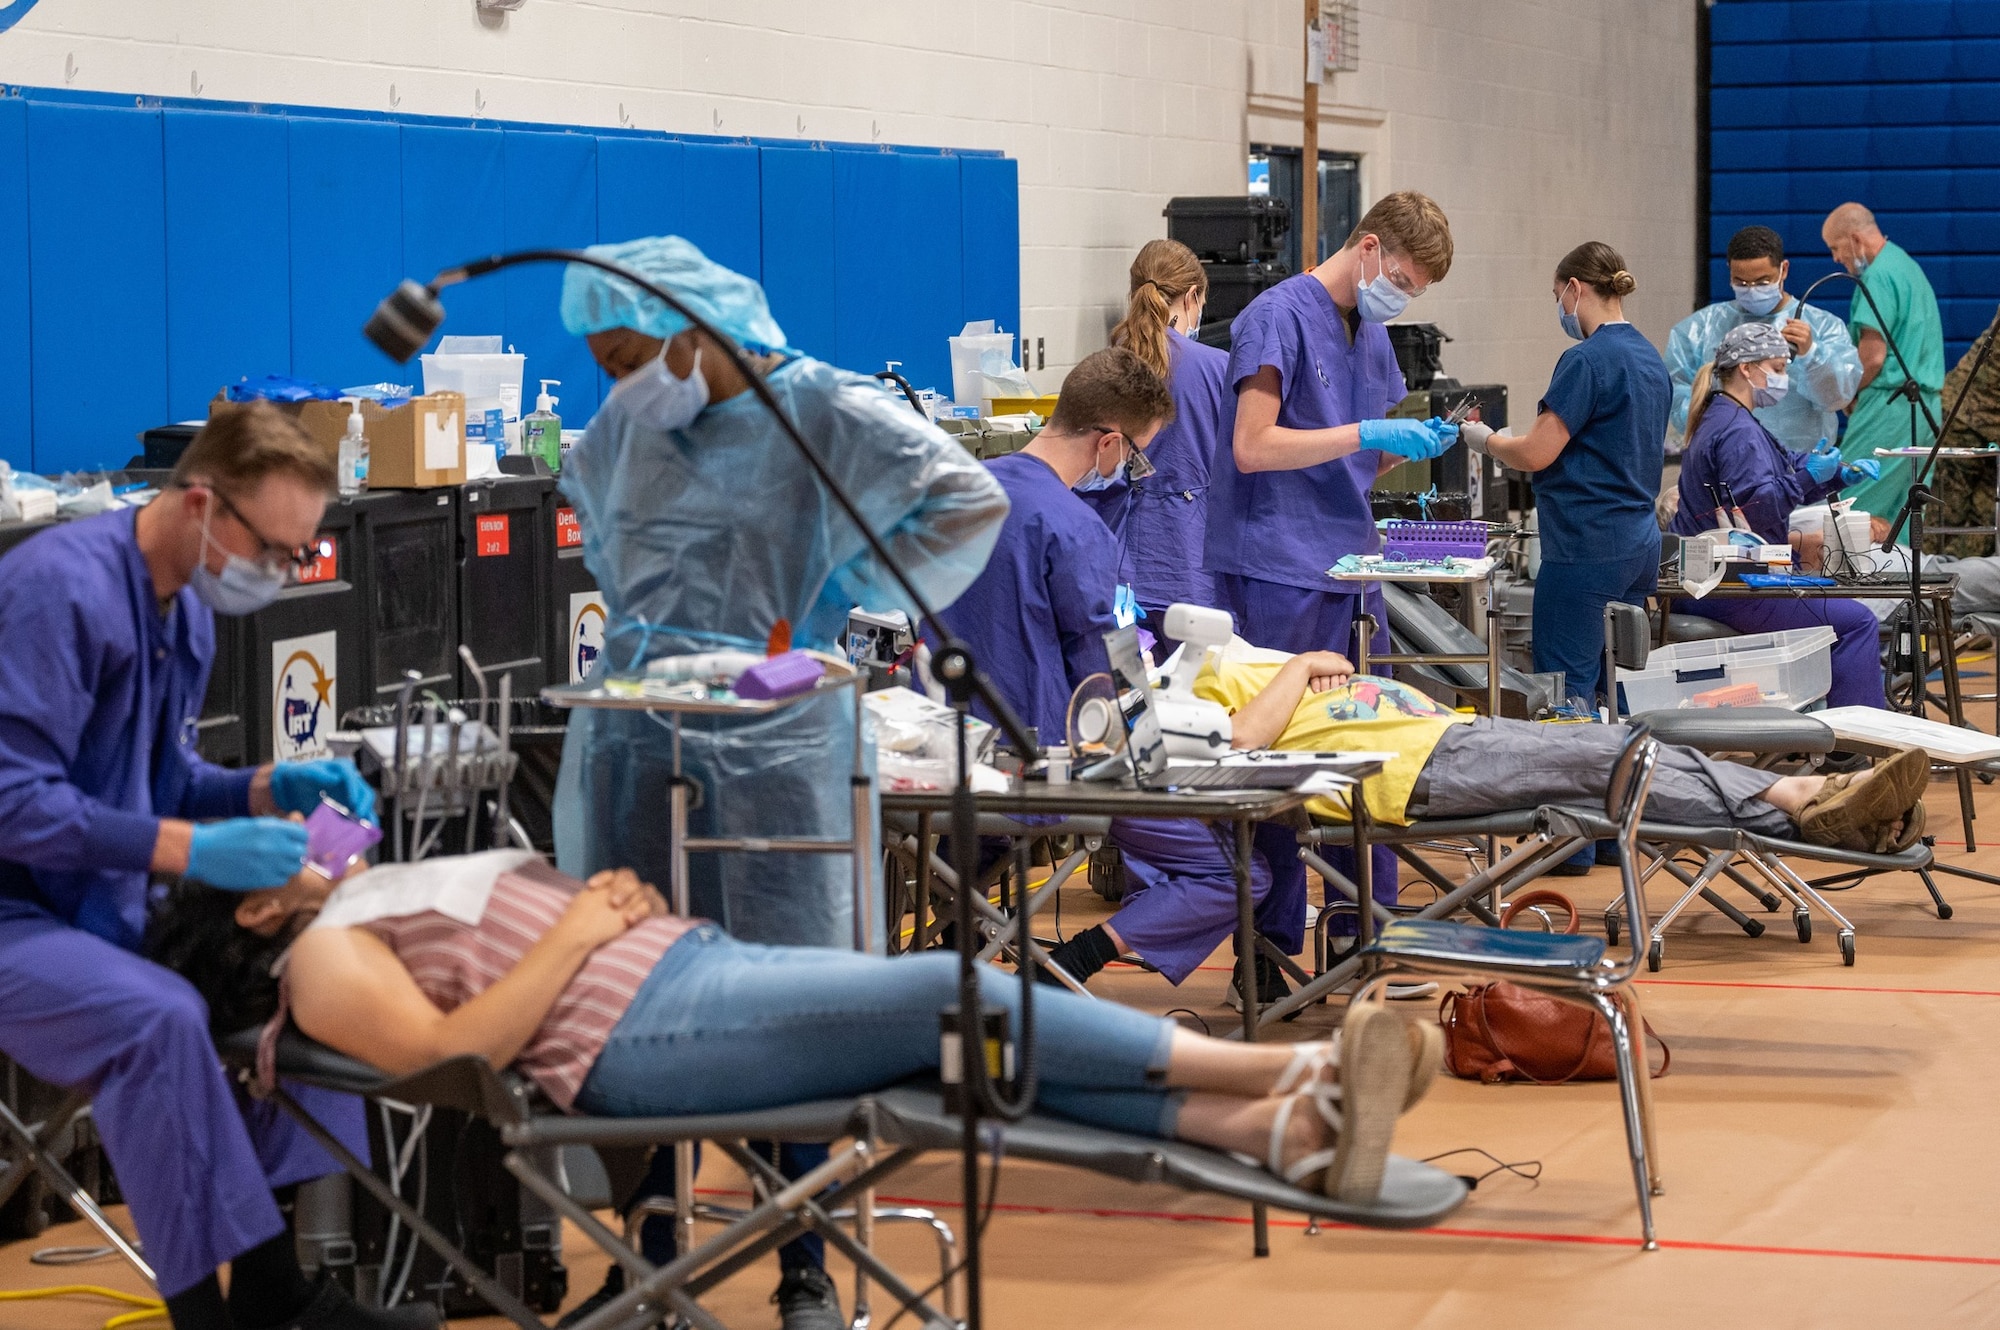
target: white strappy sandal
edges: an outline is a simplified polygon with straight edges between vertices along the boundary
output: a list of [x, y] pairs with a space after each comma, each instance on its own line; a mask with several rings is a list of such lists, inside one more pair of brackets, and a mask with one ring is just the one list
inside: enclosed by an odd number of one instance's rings
[[[1323, 1193], [1343, 1202], [1365, 1204], [1378, 1198], [1396, 1123], [1405, 1107], [1427, 1090], [1434, 1072], [1430, 1034], [1412, 1031], [1400, 1015], [1386, 1009], [1379, 999], [1351, 1006], [1343, 1025], [1340, 1044], [1297, 1053], [1278, 1082], [1281, 1093], [1310, 1073], [1309, 1089], [1287, 1094], [1274, 1116], [1265, 1167], [1291, 1185], [1299, 1185], [1318, 1172]], [[1333, 1147], [1311, 1152], [1285, 1166], [1282, 1155], [1290, 1120], [1302, 1101], [1307, 1101], [1334, 1138]], [[1323, 1072], [1337, 1061], [1341, 1073], [1338, 1082], [1323, 1079]]]

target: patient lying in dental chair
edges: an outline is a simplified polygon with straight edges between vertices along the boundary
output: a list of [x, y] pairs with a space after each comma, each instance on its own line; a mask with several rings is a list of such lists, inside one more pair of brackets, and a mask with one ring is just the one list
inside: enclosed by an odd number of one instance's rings
[[[496, 852], [353, 872], [337, 887], [308, 872], [282, 888], [239, 896], [183, 881], [156, 910], [148, 941], [153, 957], [188, 978], [210, 1005], [212, 1025], [224, 1034], [262, 1023], [272, 1036], [288, 1017], [309, 1037], [394, 1075], [467, 1053], [519, 1069], [563, 1109], [616, 1117], [724, 1114], [865, 1093], [938, 1068], [940, 1010], [957, 1001], [957, 957], [939, 952], [894, 960], [824, 949], [738, 943], [712, 923], [670, 916], [658, 892], [625, 869], [577, 882], [525, 852]], [[1348, 1012], [1341, 1042], [1249, 1045], [1204, 1037], [1132, 1009], [1056, 991], [1037, 994], [1035, 1019], [1044, 1109], [1113, 1131], [1184, 1140], [1253, 1156], [1284, 1180], [1356, 1204], [1377, 1198], [1396, 1120], [1426, 1092], [1440, 1060], [1437, 1028], [1367, 1002]], [[1006, 974], [984, 969], [985, 1000], [1016, 1010], [1020, 988]]]
[[[1370, 815], [1383, 823], [1459, 819], [1549, 805], [1601, 810], [1608, 780], [1628, 733], [1627, 725], [1538, 723], [1461, 715], [1396, 681], [1355, 675], [1350, 661], [1330, 651], [1287, 656], [1252, 649], [1247, 659], [1212, 660], [1195, 680], [1194, 693], [1232, 712], [1232, 744], [1238, 749], [1393, 753], [1382, 773], [1364, 785]], [[1826, 846], [1879, 853], [1906, 850], [1923, 832], [1928, 758], [1913, 750], [1852, 776], [1786, 776], [1714, 758], [1689, 748], [1663, 745], [1646, 812], [1650, 821], [1697, 827], [1729, 827]], [[1052, 959], [1081, 982], [1129, 950], [1178, 983], [1230, 936], [1237, 924], [1231, 846], [1206, 827], [1173, 820], [1117, 820], [1112, 830], [1139, 886], [1106, 923], [1081, 931], [1053, 952]], [[1283, 945], [1299, 943], [1305, 898], [1304, 876], [1284, 827], [1262, 827], [1253, 871], [1259, 930]], [[1260, 1001], [1274, 1001], [1286, 992], [1275, 967], [1258, 957]], [[1324, 796], [1307, 807], [1317, 815], [1346, 820], [1345, 808]], [[1269, 835], [1287, 843], [1266, 848]]]

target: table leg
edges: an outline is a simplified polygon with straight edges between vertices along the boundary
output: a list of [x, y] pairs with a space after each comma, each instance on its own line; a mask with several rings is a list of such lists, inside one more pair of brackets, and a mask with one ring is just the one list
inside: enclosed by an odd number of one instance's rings
[[931, 856], [933, 852], [932, 814], [922, 812], [918, 815], [915, 905], [916, 911], [914, 949], [918, 951], [927, 950], [931, 944], [932, 875]]
[[[1939, 645], [1941, 681], [1944, 689], [1947, 722], [1955, 726], [1963, 726], [1965, 722], [1961, 684], [1957, 668], [1950, 594], [1946, 592], [1931, 597], [1935, 637]], [[1970, 769], [1961, 764], [1955, 768], [1966, 848], [1969, 854], [1976, 850], [1975, 835], [1972, 825], [1975, 815]]]
[[[1238, 911], [1236, 945], [1237, 955], [1236, 980], [1242, 1001], [1243, 1037], [1247, 1044], [1258, 1040], [1258, 1006], [1255, 976], [1256, 939], [1251, 865], [1252, 823], [1245, 818], [1235, 821], [1235, 871]], [[1253, 1204], [1253, 1252], [1256, 1257], [1269, 1257], [1268, 1213], [1265, 1204]]]

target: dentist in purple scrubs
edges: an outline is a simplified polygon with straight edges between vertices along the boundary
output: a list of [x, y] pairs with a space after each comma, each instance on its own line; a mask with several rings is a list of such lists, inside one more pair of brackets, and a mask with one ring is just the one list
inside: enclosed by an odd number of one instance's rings
[[[218, 1062], [203, 1001], [182, 977], [142, 956], [150, 875], [186, 875], [233, 892], [280, 886], [305, 866], [307, 832], [281, 815], [312, 810], [324, 792], [362, 816], [373, 816], [374, 796], [349, 762], [325, 760], [228, 771], [201, 760], [192, 743], [214, 655], [215, 614], [247, 615], [272, 601], [316, 535], [335, 481], [332, 464], [297, 426], [270, 406], [252, 405], [212, 421], [189, 446], [160, 497], [146, 507], [74, 520], [37, 535], [0, 559], [0, 1050], [39, 1079], [90, 1092], [94, 1116], [175, 1330], [252, 1330], [280, 1324], [322, 1330], [368, 1330], [436, 1325], [435, 1306], [365, 1310], [331, 1281], [307, 1284], [273, 1190], [339, 1170], [330, 1157], [269, 1103], [239, 1103]], [[368, 1150], [360, 1101], [298, 1087], [296, 1095], [358, 1154]], [[226, 1300], [216, 1274], [225, 1262], [232, 1268]]]
[[[1341, 557], [1380, 549], [1368, 495], [1379, 472], [1403, 461], [1435, 459], [1456, 442], [1458, 428], [1441, 422], [1383, 418], [1408, 392], [1383, 325], [1448, 272], [1453, 252], [1449, 223], [1435, 201], [1408, 190], [1388, 195], [1368, 210], [1341, 249], [1311, 271], [1289, 278], [1256, 298], [1234, 321], [1228, 378], [1236, 393], [1232, 455], [1214, 468], [1205, 548], [1220, 607], [1233, 613], [1239, 634], [1257, 646], [1292, 652], [1355, 652], [1354, 624], [1364, 609], [1378, 625], [1368, 650], [1385, 655], [1390, 650], [1386, 610], [1377, 584], [1334, 583], [1325, 573]], [[1377, 899], [1395, 901], [1397, 870], [1393, 852], [1378, 846], [1372, 862]], [[1330, 862], [1345, 872], [1352, 867], [1350, 852], [1342, 850]]]
[[1088, 472], [1078, 488], [1119, 541], [1118, 581], [1131, 587], [1156, 641], [1154, 655], [1163, 660], [1177, 644], [1163, 636], [1164, 611], [1178, 601], [1212, 608], [1218, 604], [1212, 578], [1204, 566], [1210, 490], [1214, 466], [1231, 466], [1227, 453], [1235, 416], [1235, 395], [1228, 385], [1229, 354], [1196, 341], [1209, 284], [1200, 262], [1187, 246], [1167, 238], [1147, 242], [1131, 265], [1127, 316], [1112, 330], [1111, 344], [1129, 350], [1167, 383], [1177, 411], [1144, 453], [1145, 475], [1136, 467], [1107, 479]]

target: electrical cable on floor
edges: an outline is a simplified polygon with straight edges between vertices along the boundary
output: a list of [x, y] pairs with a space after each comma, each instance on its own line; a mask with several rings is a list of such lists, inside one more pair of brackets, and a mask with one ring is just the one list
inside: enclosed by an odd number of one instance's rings
[[1167, 1017], [1173, 1017], [1179, 1015], [1184, 1015], [1190, 1018], [1200, 1025], [1202, 1033], [1206, 1036], [1212, 1033], [1206, 1020], [1198, 1013], [1186, 1008], [1174, 1008], [1163, 1013]]
[[115, 1330], [145, 1321], [165, 1318], [167, 1314], [165, 1303], [161, 1299], [134, 1294], [96, 1285], [76, 1284], [29, 1290], [0, 1290], [0, 1302], [36, 1300], [69, 1297], [95, 1297], [126, 1304], [139, 1310], [113, 1315], [103, 1323], [102, 1330]]
[[1481, 1182], [1502, 1172], [1511, 1173], [1537, 1185], [1543, 1169], [1541, 1160], [1506, 1162], [1481, 1147], [1462, 1147], [1427, 1157], [1420, 1161], [1427, 1164], [1461, 1154], [1477, 1154], [1492, 1162], [1494, 1167], [1476, 1175], [1466, 1174], [1457, 1175], [1471, 1189], [1475, 1189]]
[[109, 1246], [91, 1246], [70, 1245], [40, 1248], [29, 1256], [30, 1264], [49, 1266], [66, 1266], [88, 1263], [118, 1255], [115, 1249]]

